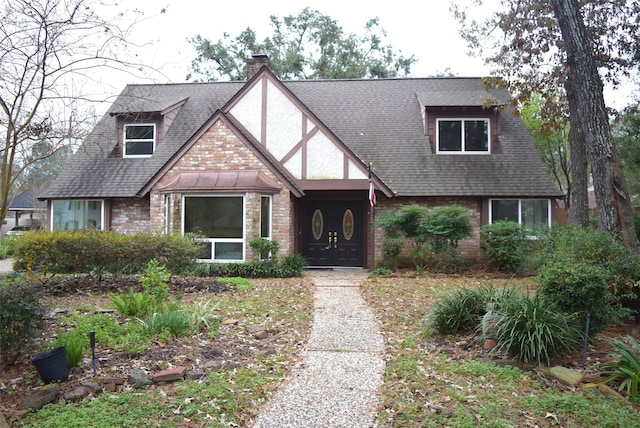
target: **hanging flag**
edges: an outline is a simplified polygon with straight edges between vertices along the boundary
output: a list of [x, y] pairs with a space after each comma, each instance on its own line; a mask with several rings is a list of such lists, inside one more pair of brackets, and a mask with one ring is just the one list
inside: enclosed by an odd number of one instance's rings
[[371, 169], [369, 164], [368, 170], [368, 174], [369, 194], [369, 199], [371, 207], [373, 207], [377, 203], [374, 185], [373, 183]]

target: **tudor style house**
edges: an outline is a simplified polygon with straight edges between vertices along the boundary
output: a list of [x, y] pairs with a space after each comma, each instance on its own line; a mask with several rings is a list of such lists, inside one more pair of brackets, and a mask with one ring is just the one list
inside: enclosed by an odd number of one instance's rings
[[[223, 262], [253, 260], [249, 242], [254, 236], [275, 239], [280, 243], [280, 254], [302, 253], [310, 266], [351, 266], [373, 268], [381, 262], [382, 232], [371, 226], [375, 216], [406, 204], [443, 205], [457, 204], [469, 207], [476, 228], [473, 237], [460, 245], [468, 259], [481, 257], [479, 227], [500, 219], [512, 219], [529, 227], [550, 226], [554, 213], [553, 200], [565, 196], [552, 186], [539, 156], [520, 118], [514, 115], [505, 90], [485, 90], [481, 78], [420, 78], [280, 81], [271, 73], [267, 57], [256, 55], [248, 61], [248, 81], [177, 84], [127, 85], [51, 187], [39, 196], [47, 202], [48, 229], [90, 228], [131, 234], [137, 232], [198, 233], [206, 244], [202, 261]], [[372, 182], [377, 202], [374, 206], [368, 194]]]

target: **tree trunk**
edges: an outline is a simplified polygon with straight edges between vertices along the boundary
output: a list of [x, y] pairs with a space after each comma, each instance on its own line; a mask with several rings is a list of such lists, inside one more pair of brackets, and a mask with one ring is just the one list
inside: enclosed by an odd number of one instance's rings
[[594, 60], [591, 46], [577, 0], [552, 0], [554, 11], [560, 27], [565, 45], [569, 77], [576, 100], [575, 106], [589, 155], [598, 210], [600, 228], [605, 231], [620, 232], [623, 243], [636, 252], [640, 249], [634, 226], [632, 209], [618, 154], [612, 138], [611, 130], [603, 95], [603, 85]]
[[584, 227], [588, 226], [588, 166], [586, 146], [579, 119], [577, 113], [575, 92], [572, 87], [572, 83], [571, 79], [566, 79], [565, 84], [570, 114], [569, 120], [570, 122], [569, 141], [570, 147], [570, 169], [571, 183], [569, 192], [570, 204], [570, 223], [574, 225], [579, 225]]

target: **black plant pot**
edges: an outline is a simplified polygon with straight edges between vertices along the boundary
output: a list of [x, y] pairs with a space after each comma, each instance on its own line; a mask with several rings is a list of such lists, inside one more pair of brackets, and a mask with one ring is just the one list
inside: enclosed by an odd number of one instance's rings
[[30, 360], [37, 369], [40, 376], [45, 383], [67, 381], [69, 373], [66, 358], [66, 347], [58, 347], [36, 355], [32, 356]]

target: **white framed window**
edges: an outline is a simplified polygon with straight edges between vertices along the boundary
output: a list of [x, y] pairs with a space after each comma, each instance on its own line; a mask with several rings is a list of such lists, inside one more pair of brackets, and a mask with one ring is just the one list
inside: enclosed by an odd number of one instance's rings
[[260, 237], [271, 240], [272, 238], [272, 200], [271, 196], [261, 196], [260, 227]]
[[486, 154], [490, 154], [490, 123], [489, 119], [477, 118], [465, 118], [463, 119], [451, 118], [436, 119], [436, 131], [437, 153], [446, 153], [450, 154], [463, 153]]
[[164, 222], [165, 234], [167, 235], [171, 234], [171, 196], [169, 195], [164, 195], [164, 213], [165, 217]]
[[190, 195], [183, 196], [182, 225], [183, 234], [192, 233], [203, 245], [199, 259], [203, 261], [236, 262], [245, 260], [244, 248], [245, 244], [245, 203], [243, 195]]
[[551, 226], [551, 200], [547, 199], [491, 199], [489, 205], [489, 221], [492, 223], [502, 220], [516, 221], [532, 233], [538, 229]]
[[123, 157], [148, 157], [152, 155], [155, 149], [156, 127], [155, 123], [145, 123], [143, 124], [125, 124], [124, 126]]
[[51, 230], [80, 230], [84, 229], [103, 230], [104, 220], [104, 204], [102, 200], [53, 200], [51, 206]]

